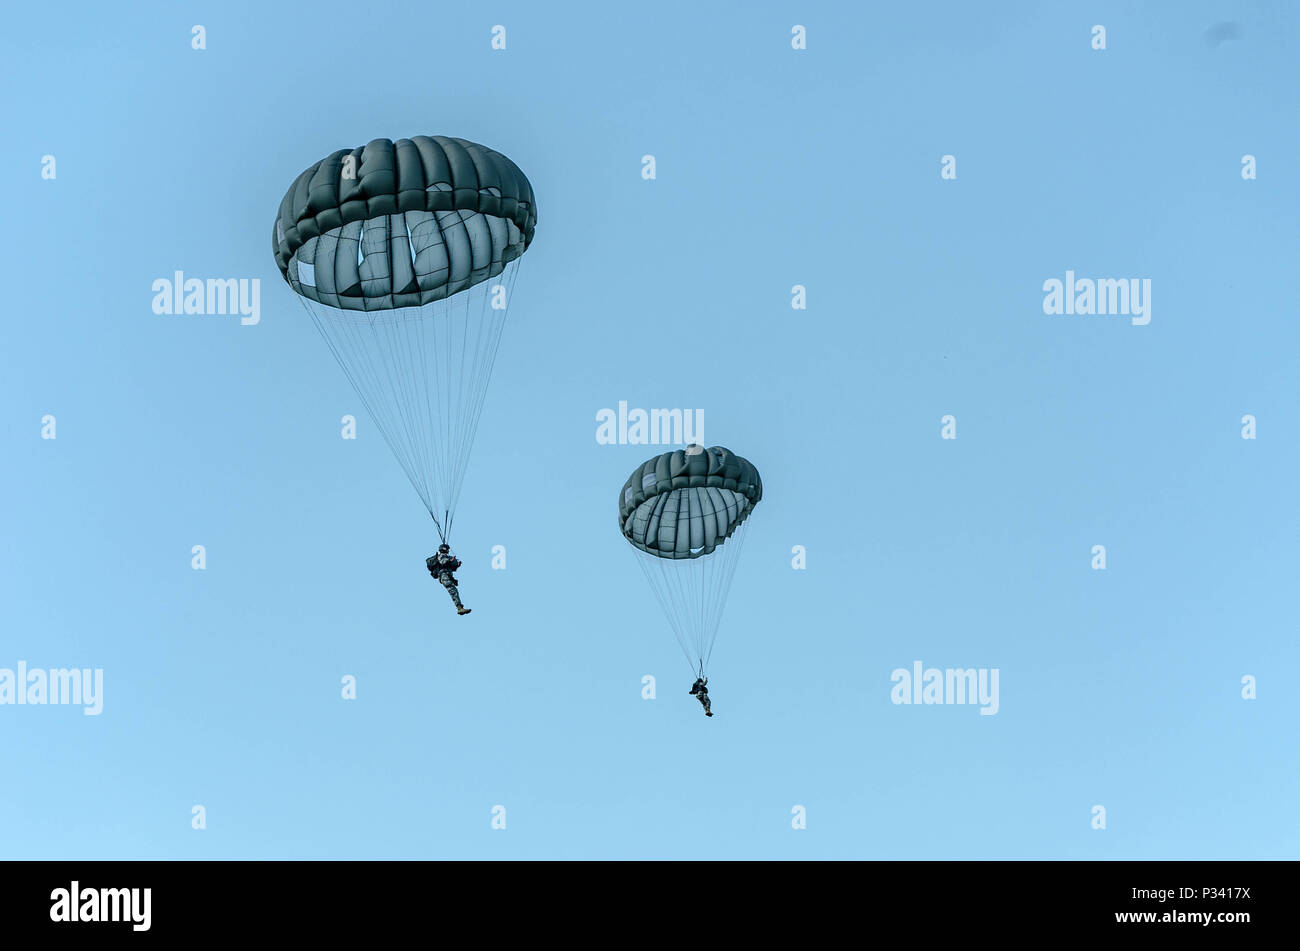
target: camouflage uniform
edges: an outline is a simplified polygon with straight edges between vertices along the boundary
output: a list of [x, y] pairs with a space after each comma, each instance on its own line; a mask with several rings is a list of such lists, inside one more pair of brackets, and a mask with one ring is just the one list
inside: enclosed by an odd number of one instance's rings
[[459, 610], [463, 608], [453, 572], [461, 566], [461, 563], [450, 551], [437, 553], [426, 560], [426, 566], [431, 576], [446, 588], [455, 606]]
[[698, 678], [693, 685], [690, 691], [691, 695], [696, 696], [704, 708], [706, 716], [712, 716], [710, 699], [708, 695], [706, 678]]

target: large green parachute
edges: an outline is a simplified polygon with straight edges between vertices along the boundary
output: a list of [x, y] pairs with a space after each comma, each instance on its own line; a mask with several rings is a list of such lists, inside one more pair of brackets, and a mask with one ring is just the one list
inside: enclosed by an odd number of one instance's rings
[[763, 495], [760, 474], [752, 464], [723, 447], [704, 448], [694, 445], [657, 456], [636, 467], [618, 496], [620, 532], [636, 551], [635, 555], [693, 669], [704, 675], [742, 546], [748, 518]]
[[315, 323], [429, 511], [444, 541], [449, 534], [521, 258], [533, 238], [538, 215], [531, 185], [517, 166], [502, 154], [466, 140], [435, 135], [396, 140], [378, 139], [356, 149], [335, 151], [300, 174], [283, 197], [273, 228], [273, 249], [278, 267]]

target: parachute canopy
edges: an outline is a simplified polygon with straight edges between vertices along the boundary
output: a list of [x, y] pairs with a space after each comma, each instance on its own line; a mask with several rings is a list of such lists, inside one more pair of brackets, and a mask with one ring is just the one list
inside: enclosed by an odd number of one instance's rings
[[664, 559], [691, 559], [710, 554], [740, 527], [762, 496], [761, 480], [755, 466], [721, 446], [708, 449], [693, 446], [656, 456], [639, 466], [624, 484], [619, 503], [620, 526], [626, 539], [639, 550]]
[[636, 557], [693, 669], [704, 674], [743, 542], [743, 528], [762, 495], [761, 479], [755, 466], [725, 448], [691, 446], [656, 456], [637, 467], [625, 483], [619, 497], [619, 524], [623, 535], [636, 551]]
[[519, 257], [532, 241], [538, 216], [530, 182], [512, 161], [489, 148], [458, 138], [419, 136], [395, 142], [381, 138], [357, 149], [336, 151], [301, 173], [284, 195], [275, 223], [273, 248], [279, 269], [296, 292], [312, 300], [345, 309], [370, 311], [423, 304], [452, 295], [499, 273], [507, 263]]
[[531, 244], [538, 218], [530, 182], [510, 159], [483, 146], [457, 138], [421, 136], [395, 141], [380, 139], [358, 148], [334, 152], [300, 174], [283, 197], [273, 228], [273, 251], [279, 269], [312, 318], [433, 517], [443, 540], [449, 531], [504, 324], [520, 257]]

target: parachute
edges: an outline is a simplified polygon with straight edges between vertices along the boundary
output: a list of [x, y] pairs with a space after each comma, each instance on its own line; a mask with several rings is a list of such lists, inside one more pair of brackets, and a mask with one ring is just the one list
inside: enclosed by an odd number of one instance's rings
[[637, 467], [625, 483], [619, 497], [619, 525], [666, 616], [678, 642], [693, 669], [704, 677], [743, 542], [749, 517], [762, 496], [762, 483], [755, 466], [723, 447], [704, 448], [694, 445], [657, 456]]
[[458, 138], [419, 136], [395, 142], [381, 138], [356, 149], [335, 151], [300, 174], [283, 197], [274, 225], [273, 250], [280, 271], [314, 322], [428, 510], [443, 542], [449, 535], [522, 255], [533, 239], [538, 213], [530, 182], [512, 161], [489, 148]]

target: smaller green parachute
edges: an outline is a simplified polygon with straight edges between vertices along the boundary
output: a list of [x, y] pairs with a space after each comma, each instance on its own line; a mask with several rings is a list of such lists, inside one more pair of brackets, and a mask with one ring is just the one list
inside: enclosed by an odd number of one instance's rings
[[762, 495], [762, 482], [756, 467], [724, 447], [705, 448], [693, 445], [651, 458], [635, 469], [625, 483], [619, 497], [620, 532], [636, 551], [636, 557], [694, 671], [704, 675], [743, 543], [745, 525]]

